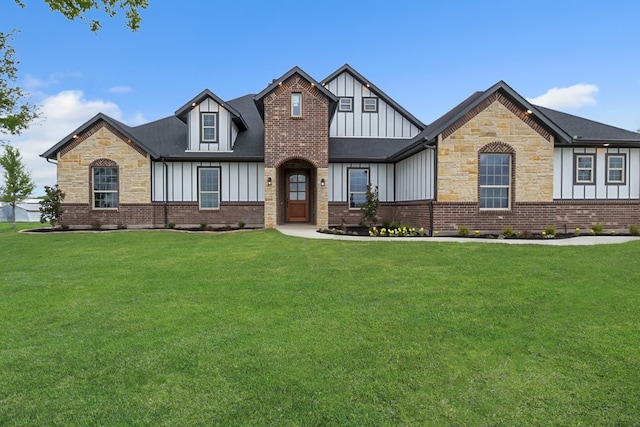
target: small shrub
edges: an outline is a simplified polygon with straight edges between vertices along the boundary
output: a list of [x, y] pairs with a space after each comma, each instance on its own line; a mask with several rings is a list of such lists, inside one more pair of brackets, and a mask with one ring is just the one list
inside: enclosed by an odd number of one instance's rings
[[521, 232], [521, 236], [526, 239], [529, 239], [533, 237], [533, 236], [530, 230], [529, 230], [526, 229]]
[[438, 237], [439, 235], [439, 231], [435, 230], [437, 231], [434, 231], [433, 235], [435, 236], [433, 237]]
[[203, 230], [207, 228], [207, 223], [205, 222], [201, 222], [200, 224], [200, 228]]
[[99, 230], [102, 228], [102, 224], [99, 220], [95, 219], [97, 220], [93, 220], [91, 224], [91, 228], [94, 230]]
[[574, 232], [574, 236], [576, 236], [577, 237], [581, 235], [581, 229], [579, 228], [575, 228]]
[[551, 237], [555, 236], [556, 232], [556, 230], [554, 226], [548, 225], [547, 227], [546, 225], [544, 232], [547, 237]]
[[243, 229], [245, 227], [246, 223], [243, 221], [238, 221], [237, 226], [241, 229]]
[[594, 225], [591, 230], [593, 231], [593, 234], [599, 234], [603, 232], [604, 230], [604, 224], [600, 222]]
[[640, 234], [640, 226], [632, 224], [632, 225], [629, 226], [629, 231], [632, 236], [639, 236]]
[[387, 228], [389, 228], [391, 223], [389, 220], [383, 220], [382, 225], [382, 227]]
[[389, 227], [387, 228], [396, 229], [400, 228], [400, 223], [396, 222], [397, 221], [392, 221], [389, 225]]
[[170, 228], [171, 229], [175, 228], [176, 224], [175, 222], [168, 222], [167, 224], [167, 228]]
[[458, 235], [464, 237], [468, 236], [469, 234], [469, 228], [465, 226], [460, 226], [458, 230]]
[[514, 233], [513, 227], [509, 226], [508, 226], [503, 229], [503, 234], [505, 238], [509, 238], [513, 237]]

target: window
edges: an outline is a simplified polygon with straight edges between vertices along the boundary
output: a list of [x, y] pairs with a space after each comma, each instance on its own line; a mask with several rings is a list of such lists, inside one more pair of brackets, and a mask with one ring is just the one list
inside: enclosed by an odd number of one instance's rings
[[217, 113], [202, 113], [201, 117], [202, 121], [202, 142], [207, 143], [213, 142], [213, 143], [217, 142]]
[[511, 164], [511, 155], [507, 154], [480, 154], [480, 172], [479, 177], [480, 183], [479, 187], [480, 191], [480, 209], [509, 209], [510, 205]]
[[93, 207], [96, 209], [114, 209], [118, 207], [118, 167], [93, 167], [92, 171], [93, 179]]
[[351, 97], [340, 97], [339, 100], [338, 111], [343, 112], [352, 112], [353, 110], [353, 98]]
[[301, 108], [302, 98], [301, 93], [292, 93], [291, 98], [291, 116], [294, 117], [300, 117], [302, 116], [302, 112]]
[[368, 173], [368, 169], [360, 169], [352, 168], [348, 170], [348, 183], [349, 205], [349, 209], [359, 209], [366, 201], [366, 197], [367, 185], [369, 184]]
[[367, 97], [363, 98], [363, 112], [372, 112], [374, 113], [378, 111], [378, 98], [372, 97]]
[[594, 184], [594, 172], [595, 154], [576, 154], [575, 157], [575, 184]]
[[623, 154], [607, 154], [607, 170], [606, 174], [607, 180], [606, 184], [625, 184], [626, 176], [625, 170], [626, 162], [626, 156]]
[[199, 209], [219, 209], [220, 205], [220, 168], [203, 168], [199, 168]]

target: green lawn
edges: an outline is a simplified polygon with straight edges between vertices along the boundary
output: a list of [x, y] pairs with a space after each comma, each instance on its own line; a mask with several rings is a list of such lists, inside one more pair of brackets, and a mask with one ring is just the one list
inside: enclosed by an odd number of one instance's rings
[[0, 425], [158, 425], [176, 426], [215, 425], [356, 425], [550, 426], [637, 425], [640, 419], [640, 242], [586, 247], [557, 247], [471, 243], [361, 242], [298, 239], [267, 230], [223, 234], [152, 231], [43, 235], [17, 233], [4, 224], [0, 228]]

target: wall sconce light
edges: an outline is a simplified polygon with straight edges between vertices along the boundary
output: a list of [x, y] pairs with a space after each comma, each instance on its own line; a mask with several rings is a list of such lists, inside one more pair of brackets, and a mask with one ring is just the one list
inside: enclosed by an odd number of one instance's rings
[[532, 114], [532, 110], [528, 109], [525, 111], [525, 114], [530, 115]]
[[325, 187], [326, 183], [324, 178], [322, 178], [320, 182], [321, 187]]
[[267, 181], [267, 185], [270, 186], [272, 185], [272, 178], [270, 177], [268, 177]]

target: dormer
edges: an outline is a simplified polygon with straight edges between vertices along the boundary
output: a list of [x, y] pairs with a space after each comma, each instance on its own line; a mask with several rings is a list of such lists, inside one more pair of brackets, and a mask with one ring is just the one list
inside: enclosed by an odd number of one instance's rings
[[347, 64], [324, 79], [322, 85], [338, 98], [338, 104], [330, 128], [330, 137], [400, 138], [412, 138], [418, 135], [426, 126], [373, 84]]
[[240, 113], [209, 90], [206, 89], [174, 113], [176, 116], [188, 125], [188, 141], [186, 151], [197, 152], [219, 152], [232, 151], [239, 132], [248, 129], [246, 124]]

